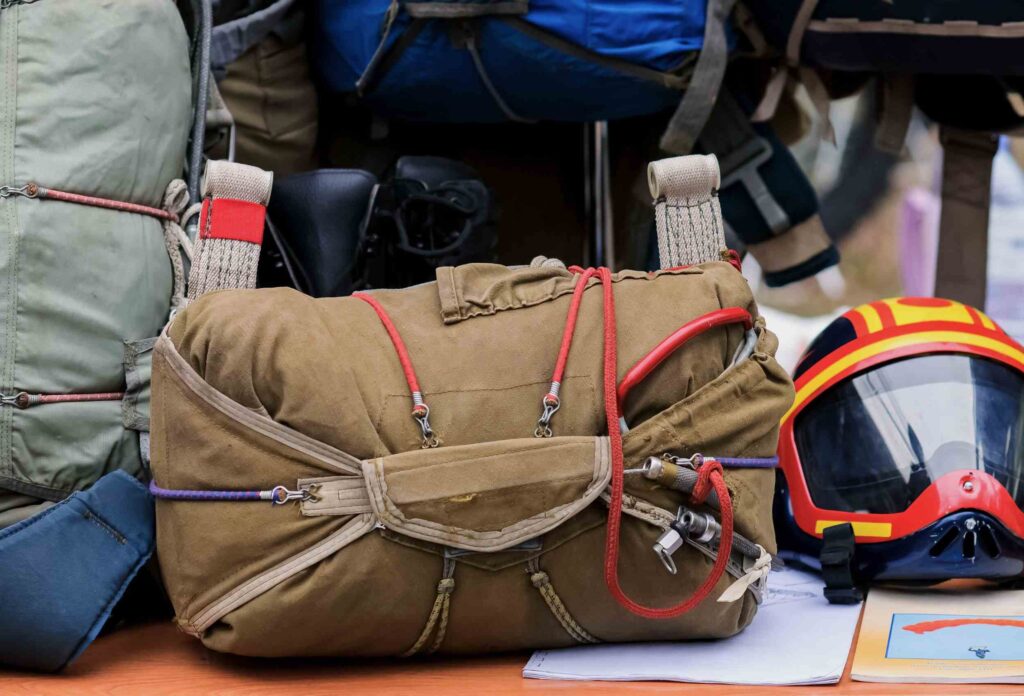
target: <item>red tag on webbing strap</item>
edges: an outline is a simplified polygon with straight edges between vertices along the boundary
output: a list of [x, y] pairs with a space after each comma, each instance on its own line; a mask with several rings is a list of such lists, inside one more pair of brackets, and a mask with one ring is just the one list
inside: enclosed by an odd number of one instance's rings
[[206, 198], [202, 206], [200, 224], [202, 238], [211, 238], [242, 241], [262, 245], [266, 211], [265, 206], [251, 202], [228, 198]]

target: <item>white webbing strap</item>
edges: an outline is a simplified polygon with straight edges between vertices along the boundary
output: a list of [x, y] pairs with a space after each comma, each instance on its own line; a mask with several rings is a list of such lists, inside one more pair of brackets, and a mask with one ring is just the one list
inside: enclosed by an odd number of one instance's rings
[[762, 546], [756, 545], [760, 552], [759, 557], [750, 563], [750, 559], [744, 561], [745, 574], [730, 585], [719, 597], [717, 601], [723, 603], [729, 603], [739, 600], [751, 586], [762, 587], [771, 570], [772, 557]]
[[251, 166], [223, 161], [211, 161], [207, 165], [203, 183], [203, 202], [198, 233], [188, 285], [188, 300], [193, 300], [207, 292], [223, 289], [255, 287], [257, 268], [262, 240], [266, 206], [270, 198], [273, 179], [272, 174]]
[[691, 155], [650, 162], [648, 169], [648, 182], [654, 200], [660, 267], [664, 269], [722, 259], [726, 246], [721, 210], [718, 198], [718, 191], [721, 182], [718, 161], [714, 155]]

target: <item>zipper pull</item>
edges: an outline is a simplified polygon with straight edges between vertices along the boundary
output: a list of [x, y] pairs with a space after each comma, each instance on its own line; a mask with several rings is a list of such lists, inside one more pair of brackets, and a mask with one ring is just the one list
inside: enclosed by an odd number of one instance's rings
[[33, 182], [28, 183], [19, 187], [11, 185], [0, 186], [0, 198], [6, 198], [14, 196], [19, 196], [31, 199], [37, 198], [39, 193], [39, 186]]
[[12, 406], [23, 410], [28, 408], [33, 405], [33, 399], [27, 392], [20, 392], [14, 395], [0, 395], [0, 406]]

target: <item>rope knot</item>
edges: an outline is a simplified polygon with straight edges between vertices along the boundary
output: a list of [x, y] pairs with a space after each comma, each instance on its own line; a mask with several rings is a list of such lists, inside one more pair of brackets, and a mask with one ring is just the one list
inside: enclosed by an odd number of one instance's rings
[[530, 578], [531, 582], [536, 589], [550, 584], [550, 579], [546, 572], [542, 571], [539, 571], [531, 574]]
[[724, 482], [724, 471], [720, 462], [714, 459], [704, 458], [702, 462], [698, 467], [698, 478], [691, 494], [691, 499], [695, 504], [703, 504], [713, 489], [712, 475], [716, 473]]
[[440, 595], [450, 595], [454, 590], [455, 586], [455, 582], [454, 578], [444, 578], [439, 581], [437, 588], [437, 593]]
[[427, 416], [429, 412], [428, 407], [424, 404], [419, 404], [414, 407], [412, 411], [412, 416], [415, 418], [423, 418]]
[[560, 406], [560, 401], [558, 396], [552, 393], [548, 393], [543, 400], [543, 405], [551, 408], [556, 409]]

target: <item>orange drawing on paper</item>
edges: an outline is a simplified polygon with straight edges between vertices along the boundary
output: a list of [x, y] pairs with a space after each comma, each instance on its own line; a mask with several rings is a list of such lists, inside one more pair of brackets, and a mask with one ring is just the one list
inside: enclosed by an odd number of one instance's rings
[[962, 618], [927, 621], [904, 626], [903, 630], [909, 631], [919, 635], [930, 632], [953, 627], [968, 625], [985, 625], [1015, 627], [1024, 629], [1024, 620], [1014, 619], [977, 617], [975, 618]]

